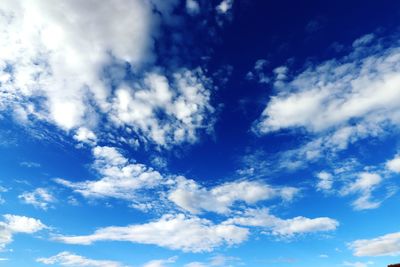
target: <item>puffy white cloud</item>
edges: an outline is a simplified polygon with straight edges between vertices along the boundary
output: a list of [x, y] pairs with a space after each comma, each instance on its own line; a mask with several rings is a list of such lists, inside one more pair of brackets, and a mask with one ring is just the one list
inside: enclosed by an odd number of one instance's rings
[[143, 84], [133, 89], [129, 87], [123, 86], [117, 89], [113, 101], [111, 113], [111, 119], [118, 125], [123, 125], [136, 132], [140, 132], [149, 139], [160, 145], [165, 145], [179, 143], [186, 141], [191, 142], [196, 141], [197, 131], [211, 126], [210, 121], [206, 121], [206, 117], [214, 111], [213, 107], [209, 104], [210, 98], [210, 91], [206, 88], [210, 82], [204, 75], [200, 69], [192, 71], [184, 70], [177, 72], [173, 75], [173, 80], [169, 81], [165, 76], [155, 73], [148, 74], [144, 79]]
[[318, 181], [316, 186], [318, 190], [324, 191], [328, 191], [332, 189], [333, 182], [331, 173], [326, 172], [321, 172], [317, 174]]
[[382, 177], [375, 173], [363, 172], [358, 174], [358, 178], [343, 188], [341, 192], [342, 195], [359, 194], [359, 197], [352, 203], [353, 207], [357, 210], [372, 209], [379, 207], [381, 205], [381, 201], [376, 201], [372, 200], [372, 192], [382, 181]]
[[194, 181], [181, 177], [177, 177], [176, 187], [169, 194], [168, 198], [180, 207], [193, 213], [200, 213], [203, 211], [210, 211], [220, 213], [226, 213], [230, 211], [230, 207], [236, 202], [242, 201], [248, 204], [254, 204], [260, 201], [275, 198], [281, 198], [288, 201], [292, 199], [299, 191], [298, 189], [291, 187], [272, 187], [261, 182], [243, 181], [226, 183], [209, 189], [203, 187]]
[[106, 98], [110, 92], [101, 81], [99, 75], [103, 67], [112, 60], [112, 56], [135, 65], [146, 60], [151, 55], [152, 43], [152, 17], [151, 6], [140, 0], [116, 0], [100, 4], [95, 1], [88, 1], [83, 4], [79, 1], [60, 1], [55, 4], [48, 0], [22, 1], [8, 1], [2, 1], [0, 6], [1, 14], [0, 19], [2, 40], [0, 42], [0, 60], [2, 83], [2, 92], [9, 100], [18, 101], [34, 97], [43, 97], [47, 100], [41, 108], [37, 107], [32, 103], [21, 106], [21, 110], [26, 115], [35, 114], [39, 117], [44, 116], [63, 128], [68, 129], [81, 125], [85, 119], [87, 108], [87, 95], [92, 94], [102, 110], [107, 107]]
[[[400, 105], [397, 100], [400, 96], [400, 91], [396, 88], [400, 82], [399, 69], [400, 48], [396, 42], [390, 42], [390, 46], [385, 45], [385, 40], [374, 41], [370, 44], [364, 40], [372, 38], [363, 38], [358, 40], [351, 53], [343, 58], [330, 60], [308, 67], [301, 73], [285, 80], [281, 80], [277, 88], [277, 94], [271, 97], [262, 114], [255, 124], [254, 129], [257, 133], [265, 134], [285, 129], [295, 129], [302, 128], [314, 135], [314, 139], [308, 144], [308, 148], [312, 147], [313, 157], [320, 157], [325, 150], [332, 151], [346, 149], [348, 144], [369, 136], [378, 136], [397, 126], [400, 119]], [[298, 159], [302, 160], [300, 154]]]
[[40, 220], [28, 217], [16, 215], [7, 214], [3, 216], [4, 220], [0, 222], [0, 250], [4, 249], [6, 245], [13, 241], [13, 235], [19, 233], [32, 234], [46, 228], [46, 227]]
[[87, 258], [70, 252], [64, 251], [54, 256], [47, 258], [40, 258], [36, 259], [37, 262], [42, 263], [48, 265], [55, 265], [55, 264], [63, 266], [78, 267], [123, 267], [124, 265], [120, 263], [115, 261], [101, 260], [96, 260]]
[[[150, 141], [163, 146], [184, 142], [195, 142], [199, 131], [212, 125], [212, 121], [206, 118], [214, 110], [209, 104], [210, 93], [208, 89], [209, 81], [200, 70], [178, 70], [169, 77], [152, 71], [140, 69], [155, 58], [153, 54], [154, 41], [158, 35], [158, 26], [164, 18], [169, 18], [178, 1], [138, 0], [114, 0], [101, 3], [94, 0], [87, 1], [83, 4], [79, 0], [67, 1], [63, 0], [51, 4], [49, 0], [18, 1], [7, 0], [0, 3], [0, 86], [0, 110], [9, 110], [17, 120], [27, 125], [36, 120], [50, 122], [67, 131], [72, 131], [77, 141], [91, 143], [104, 136], [102, 132], [103, 128], [116, 129], [133, 139], [135, 134], [144, 142]], [[144, 73], [145, 78], [138, 76], [134, 83], [122, 83], [127, 72], [136, 72]], [[161, 12], [153, 12], [156, 8]], [[114, 67], [119, 64], [124, 67]]]
[[297, 234], [302, 234], [318, 232], [331, 231], [335, 230], [339, 225], [338, 221], [327, 217], [323, 217], [313, 218], [313, 219], [300, 216], [289, 219], [282, 219], [270, 214], [268, 209], [249, 209], [241, 216], [235, 217], [227, 220], [226, 223], [246, 226], [261, 227], [273, 235], [283, 237], [291, 237]]
[[106, 147], [95, 146], [92, 151], [95, 160], [92, 167], [102, 176], [99, 180], [88, 180], [80, 182], [72, 182], [62, 179], [57, 179], [54, 181], [70, 188], [86, 197], [101, 198], [111, 197], [128, 200], [133, 200], [135, 197], [138, 190], [148, 188], [146, 189], [157, 187], [163, 178], [160, 173], [142, 164], [135, 163], [131, 163], [114, 147]]
[[360, 257], [367, 256], [395, 256], [400, 255], [400, 232], [388, 234], [371, 239], [363, 239], [354, 241], [349, 244], [349, 248], [353, 249], [353, 254]]
[[248, 235], [248, 229], [229, 224], [214, 224], [208, 220], [195, 217], [189, 217], [182, 214], [176, 215], [164, 215], [158, 220], [143, 224], [133, 225], [122, 227], [112, 226], [98, 229], [92, 235], [74, 236], [59, 236], [54, 239], [69, 244], [78, 244], [87, 245], [99, 241], [125, 241], [144, 244], [151, 244], [176, 250], [181, 250], [187, 252], [196, 252], [211, 251], [215, 248], [224, 244], [231, 245], [239, 244], [247, 239]]
[[47, 189], [43, 188], [38, 188], [31, 192], [25, 192], [17, 197], [27, 204], [30, 204], [38, 208], [40, 208], [44, 210], [47, 210], [50, 204], [56, 201], [54, 197]]
[[81, 142], [92, 144], [96, 143], [97, 138], [96, 134], [92, 131], [85, 127], [80, 127], [77, 131], [75, 135], [74, 134], [74, 139]]
[[400, 173], [400, 155], [396, 155], [394, 158], [388, 161], [387, 161], [386, 165], [387, 169], [391, 171], [396, 173]]
[[147, 263], [142, 266], [144, 267], [163, 267], [169, 265], [170, 263], [174, 263], [177, 259], [176, 255], [175, 257], [171, 257], [167, 259], [154, 260], [150, 261]]
[[224, 0], [222, 1], [221, 1], [219, 5], [216, 8], [217, 12], [222, 13], [220, 14], [224, 14], [230, 11], [233, 5], [234, 0]]

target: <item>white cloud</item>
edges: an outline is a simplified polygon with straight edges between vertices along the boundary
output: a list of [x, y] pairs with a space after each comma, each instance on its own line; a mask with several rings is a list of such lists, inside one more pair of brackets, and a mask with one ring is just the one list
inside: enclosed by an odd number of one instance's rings
[[358, 178], [354, 181], [344, 187], [341, 192], [342, 195], [359, 194], [359, 197], [352, 203], [353, 207], [357, 210], [372, 209], [377, 208], [381, 205], [381, 201], [374, 201], [372, 198], [372, 192], [382, 181], [382, 177], [378, 174], [366, 172], [358, 173]]
[[[83, 4], [79, 1], [60, 1], [55, 4], [51, 4], [47, 0], [23, 1], [1, 1], [0, 9], [2, 12], [0, 18], [2, 40], [0, 42], [0, 60], [2, 83], [2, 92], [10, 100], [22, 101], [31, 97], [45, 97], [46, 101], [41, 110], [32, 103], [20, 106], [20, 110], [24, 115], [35, 114], [40, 118], [45, 117], [66, 130], [81, 125], [90, 110], [86, 101], [88, 94], [93, 94], [94, 98], [103, 110], [107, 108], [106, 99], [109, 93], [100, 79], [99, 75], [103, 67], [111, 61], [111, 55], [121, 60], [137, 65], [148, 58], [151, 54], [153, 44], [152, 37], [152, 16], [151, 7], [140, 0], [116, 0], [100, 4], [95, 1], [88, 1]], [[9, 65], [12, 69], [11, 73], [6, 71]]]
[[3, 215], [4, 220], [0, 222], [0, 251], [4, 249], [6, 245], [13, 241], [13, 235], [19, 233], [32, 234], [46, 228], [46, 227], [40, 220], [28, 217], [8, 214]]
[[309, 233], [331, 231], [335, 230], [339, 225], [338, 221], [327, 217], [323, 217], [313, 218], [313, 219], [300, 216], [290, 219], [282, 219], [270, 214], [268, 209], [262, 209], [258, 210], [254, 209], [249, 209], [241, 216], [235, 217], [227, 220], [226, 223], [246, 226], [261, 227], [273, 235], [283, 237], [291, 237], [297, 234], [304, 234]]
[[185, 264], [184, 267], [206, 267], [219, 266], [230, 267], [234, 266], [235, 261], [236, 262], [240, 265], [244, 265], [243, 264], [240, 259], [240, 258], [221, 255], [216, 255], [204, 262], [198, 262], [198, 261]]
[[256, 61], [254, 65], [254, 70], [250, 71], [246, 74], [246, 79], [251, 80], [258, 80], [256, 81], [262, 84], [264, 83], [267, 84], [270, 82], [271, 78], [266, 73], [266, 66], [268, 65], [268, 61], [264, 59], [260, 59]]
[[325, 150], [333, 151], [345, 149], [349, 143], [353, 143], [362, 138], [382, 135], [387, 130], [397, 126], [400, 119], [400, 105], [396, 100], [400, 98], [400, 91], [396, 88], [400, 82], [399, 69], [400, 48], [396, 46], [388, 47], [381, 44], [385, 42], [379, 39], [374, 46], [360, 40], [352, 52], [343, 58], [329, 60], [307, 68], [301, 73], [285, 81], [282, 81], [277, 89], [277, 94], [271, 98], [254, 128], [257, 133], [265, 134], [286, 129], [296, 129], [301, 128], [305, 129], [315, 137], [307, 146], [314, 146], [314, 157], [322, 156], [321, 152]]
[[21, 198], [24, 203], [32, 205], [38, 208], [40, 208], [44, 210], [47, 210], [50, 204], [55, 202], [56, 200], [54, 197], [47, 189], [43, 188], [38, 188], [31, 192], [25, 192], [17, 197], [19, 198], [20, 200]]
[[228, 224], [214, 224], [208, 220], [195, 217], [189, 217], [182, 214], [176, 215], [164, 215], [158, 220], [143, 224], [120, 227], [113, 226], [98, 229], [93, 234], [84, 236], [64, 236], [56, 237], [55, 240], [69, 244], [77, 244], [88, 245], [98, 241], [125, 241], [144, 244], [151, 244], [176, 250], [181, 250], [187, 252], [198, 252], [211, 251], [215, 248], [224, 244], [231, 245], [239, 244], [247, 239], [248, 235], [248, 229]]
[[[133, 131], [142, 133], [146, 137], [151, 140], [160, 145], [166, 145], [184, 142], [195, 142], [197, 138], [197, 131], [209, 127], [211, 122], [205, 119], [215, 110], [209, 105], [210, 95], [210, 91], [206, 88], [210, 82], [199, 68], [193, 71], [183, 70], [175, 73], [171, 81], [161, 74], [153, 73], [148, 74], [144, 79], [143, 83], [136, 88], [122, 86], [116, 90], [112, 105], [111, 118], [117, 125], [124, 125]], [[163, 119], [160, 118], [160, 112], [162, 115]]]
[[388, 234], [371, 239], [363, 239], [354, 241], [349, 244], [349, 248], [353, 249], [353, 254], [360, 257], [369, 256], [396, 256], [400, 255], [400, 232]]
[[92, 131], [85, 127], [80, 127], [77, 131], [75, 135], [74, 134], [74, 139], [80, 142], [88, 143], [91, 144], [95, 144], [97, 139], [97, 138], [96, 134]]
[[[9, 110], [19, 122], [29, 125], [36, 120], [50, 122], [68, 132], [72, 131], [74, 137], [77, 141], [92, 143], [103, 136], [102, 130], [109, 132], [115, 129], [133, 139], [136, 134], [143, 142], [150, 141], [163, 146], [184, 142], [195, 142], [199, 131], [212, 126], [212, 120], [207, 120], [207, 116], [214, 111], [209, 104], [210, 93], [208, 89], [210, 82], [200, 70], [179, 70], [167, 77], [154, 71], [144, 71], [141, 67], [154, 60], [154, 41], [158, 35], [158, 27], [163, 18], [168, 19], [178, 1], [138, 0], [114, 0], [103, 3], [93, 0], [86, 1], [83, 5], [79, 0], [67, 1], [63, 0], [50, 4], [51, 0], [18, 1], [6, 0], [0, 3], [0, 33], [2, 37], [0, 41], [0, 110]], [[138, 77], [133, 84], [121, 84], [127, 72], [125, 65], [130, 65], [132, 72], [139, 70], [146, 78]], [[112, 90], [110, 84], [116, 84], [116, 90]], [[158, 8], [161, 12], [153, 12], [154, 8]], [[119, 64], [124, 67], [112, 67]]]
[[142, 164], [134, 163], [130, 163], [115, 147], [107, 147], [95, 146], [92, 151], [95, 159], [93, 167], [102, 177], [98, 180], [88, 180], [81, 182], [71, 182], [61, 179], [56, 179], [55, 181], [74, 190], [76, 192], [81, 194], [85, 197], [100, 198], [105, 198], [109, 197], [129, 200], [133, 200], [137, 194], [137, 190], [153, 188], [159, 185], [159, 184], [163, 178], [160, 173]]
[[332, 189], [333, 182], [331, 174], [326, 172], [321, 172], [317, 174], [317, 178], [319, 179], [316, 186], [318, 190], [324, 191], [328, 191]]
[[147, 263], [142, 266], [144, 267], [163, 267], [167, 266], [171, 263], [172, 263], [176, 262], [177, 258], [176, 255], [175, 257], [171, 257], [167, 259], [155, 260], [150, 261]]
[[191, 15], [197, 15], [200, 11], [200, 7], [198, 2], [196, 1], [198, 0], [186, 0], [186, 8], [187, 12]]
[[366, 266], [371, 265], [374, 263], [370, 261], [366, 262], [350, 262], [346, 261], [341, 265], [345, 266], [356, 267], [368, 267]]
[[230, 211], [230, 207], [235, 203], [241, 201], [245, 202], [247, 204], [254, 204], [260, 201], [275, 198], [281, 198], [287, 201], [292, 200], [293, 198], [299, 191], [298, 189], [291, 187], [272, 187], [261, 182], [243, 181], [226, 183], [209, 189], [204, 188], [193, 180], [189, 180], [183, 177], [177, 177], [176, 186], [169, 194], [168, 198], [177, 205], [182, 208], [193, 213], [200, 213], [203, 211], [210, 211], [220, 213], [226, 213]]
[[386, 165], [387, 169], [391, 171], [396, 173], [400, 173], [400, 155], [396, 155], [394, 158], [388, 161], [387, 161]]
[[221, 1], [219, 5], [216, 8], [217, 12], [222, 13], [220, 14], [224, 14], [230, 11], [233, 5], [234, 0], [224, 0], [222, 1]]
[[42, 263], [48, 265], [57, 265], [75, 267], [123, 267], [124, 265], [120, 263], [115, 261], [101, 260], [96, 260], [83, 257], [70, 252], [64, 251], [54, 256], [47, 258], [40, 258], [36, 259], [37, 262]]

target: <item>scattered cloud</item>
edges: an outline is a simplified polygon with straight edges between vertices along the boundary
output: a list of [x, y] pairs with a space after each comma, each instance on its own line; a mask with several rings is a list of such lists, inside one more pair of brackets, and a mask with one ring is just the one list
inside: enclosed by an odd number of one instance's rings
[[177, 259], [177, 257], [176, 256], [166, 259], [154, 260], [150, 261], [142, 266], [145, 267], [163, 267], [167, 266], [172, 263], [175, 263]]
[[357, 210], [373, 209], [378, 207], [381, 205], [381, 201], [374, 201], [372, 198], [372, 191], [382, 182], [382, 178], [379, 174], [366, 172], [358, 173], [358, 178], [343, 188], [341, 192], [342, 195], [359, 194], [359, 197], [352, 203], [353, 207]]
[[339, 221], [326, 217], [313, 218], [313, 219], [300, 216], [290, 219], [282, 219], [270, 214], [268, 209], [249, 209], [241, 216], [235, 217], [227, 220], [226, 223], [246, 226], [261, 227], [273, 235], [280, 237], [292, 237], [297, 234], [302, 234], [318, 232], [333, 231], [339, 226]]
[[144, 188], [153, 188], [159, 185], [163, 178], [160, 173], [142, 164], [136, 163], [130, 163], [128, 159], [123, 156], [116, 148], [104, 146], [105, 147], [97, 146], [91, 150], [95, 160], [92, 166], [95, 171], [101, 175], [100, 180], [90, 180], [79, 182], [72, 182], [59, 178], [55, 180], [58, 183], [70, 188], [85, 197], [92, 198], [115, 198], [133, 201], [137, 195], [137, 191]]
[[292, 200], [299, 191], [299, 189], [291, 187], [273, 187], [260, 182], [247, 181], [231, 182], [216, 186], [210, 189], [206, 189], [194, 181], [182, 177], [178, 177], [175, 189], [171, 190], [168, 197], [170, 200], [180, 207], [192, 213], [200, 213], [203, 211], [210, 211], [218, 213], [228, 213], [233, 204], [241, 201], [247, 204], [254, 204], [260, 201], [276, 198], [280, 198], [286, 201]]
[[387, 161], [386, 165], [387, 169], [391, 171], [396, 173], [400, 173], [400, 155], [396, 155], [394, 158], [388, 161]]
[[143, 224], [120, 227], [113, 226], [98, 229], [92, 235], [74, 236], [58, 236], [53, 239], [68, 244], [77, 244], [88, 245], [100, 241], [125, 241], [144, 244], [151, 244], [175, 250], [181, 250], [185, 252], [200, 252], [211, 251], [215, 248], [224, 244], [231, 245], [239, 244], [247, 239], [249, 233], [248, 229], [225, 223], [223, 224], [214, 224], [209, 220], [188, 216], [181, 214], [175, 215], [164, 215], [158, 220]]
[[13, 241], [13, 235], [16, 234], [23, 233], [28, 234], [32, 234], [44, 229], [47, 228], [40, 220], [28, 217], [16, 215], [7, 214], [3, 216], [3, 221], [0, 222], [0, 251], [4, 249], [7, 245]]
[[64, 251], [54, 256], [47, 258], [40, 258], [36, 259], [37, 262], [48, 265], [55, 265], [75, 267], [121, 267], [126, 266], [120, 263], [115, 261], [101, 260], [96, 260], [83, 257], [70, 252]]
[[28, 161], [22, 161], [24, 162], [20, 162], [20, 166], [30, 168], [38, 168], [42, 165], [40, 163]]
[[18, 196], [18, 198], [22, 200], [24, 203], [29, 204], [41, 209], [46, 210], [48, 209], [50, 204], [55, 202], [56, 200], [54, 196], [50, 193], [48, 189], [42, 188], [38, 188], [31, 192], [25, 192]]
[[396, 256], [400, 255], [400, 232], [388, 234], [371, 239], [362, 239], [354, 241], [349, 244], [349, 248], [353, 250], [353, 254], [360, 257], [371, 256]]
[[200, 6], [197, 0], [186, 0], [186, 9], [188, 13], [188, 14], [193, 15], [197, 15], [200, 11]]
[[367, 267], [368, 265], [372, 265], [375, 264], [371, 261], [365, 262], [350, 262], [346, 261], [341, 265], [345, 266], [356, 267]]
[[333, 178], [331, 174], [323, 171], [317, 174], [318, 181], [316, 186], [317, 188], [317, 190], [324, 191], [328, 191], [332, 189], [333, 182]]
[[[72, 135], [79, 142], [94, 144], [105, 135], [109, 140], [114, 131], [119, 131], [114, 138], [121, 141], [125, 136], [129, 136], [127, 143], [136, 141], [151, 142], [165, 147], [184, 142], [195, 142], [200, 131], [209, 130], [213, 121], [207, 118], [214, 110], [209, 103], [211, 83], [200, 69], [189, 70], [183, 69], [169, 72], [166, 76], [157, 69], [141, 68], [155, 60], [154, 44], [159, 34], [160, 16], [168, 21], [177, 1], [114, 0], [101, 5], [91, 0], [82, 5], [79, 1], [61, 1], [56, 4], [37, 0], [29, 2], [6, 0], [0, 4], [0, 23], [1, 27], [0, 56], [1, 85], [0, 96], [0, 110], [10, 112], [15, 120], [26, 126], [32, 126], [34, 122], [49, 122]], [[126, 82], [125, 78], [128, 74], [137, 76], [135, 83]]]
[[263, 59], [260, 59], [255, 62], [253, 70], [249, 71], [246, 75], [246, 79], [251, 80], [255, 80], [259, 83], [263, 84], [267, 84], [271, 81], [271, 77], [270, 77], [266, 74], [267, 72], [266, 66], [267, 67], [269, 63], [267, 60]]
[[305, 130], [312, 138], [301, 151], [296, 151], [298, 160], [302, 161], [320, 158], [326, 152], [333, 152], [347, 148], [348, 144], [354, 143], [363, 138], [381, 136], [396, 128], [400, 119], [400, 106], [397, 100], [400, 96], [397, 86], [400, 79], [398, 75], [400, 65], [397, 60], [400, 56], [400, 50], [396, 41], [378, 40], [373, 39], [369, 36], [364, 36], [354, 42], [353, 51], [342, 58], [329, 60], [315, 65], [309, 65], [302, 73], [295, 75], [287, 75], [288, 79], [279, 81], [276, 95], [272, 96], [259, 119], [255, 122], [254, 131], [260, 134], [266, 134], [283, 130]]
[[219, 5], [216, 8], [217, 12], [222, 13], [220, 14], [224, 14], [230, 11], [233, 5], [234, 1], [232, 0], [225, 0], [221, 1]]

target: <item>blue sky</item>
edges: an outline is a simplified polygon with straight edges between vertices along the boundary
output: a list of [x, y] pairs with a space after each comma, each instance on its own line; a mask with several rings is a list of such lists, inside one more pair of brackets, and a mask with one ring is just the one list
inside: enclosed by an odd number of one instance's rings
[[0, 7], [0, 266], [134, 267], [293, 266], [335, 266], [374, 267], [400, 262], [399, 193], [400, 157], [399, 131], [400, 119], [400, 52], [399, 31], [400, 3], [393, 1], [281, 1], [124, 0], [99, 1], [2, 0]]

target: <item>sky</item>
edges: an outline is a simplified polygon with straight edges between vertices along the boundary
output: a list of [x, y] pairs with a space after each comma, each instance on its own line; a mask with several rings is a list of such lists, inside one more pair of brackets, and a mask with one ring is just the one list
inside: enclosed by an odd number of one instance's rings
[[269, 266], [379, 267], [400, 261], [400, 127], [400, 1], [354, 1], [174, 0], [57, 0], [0, 0], [0, 266], [21, 267], [65, 266], [70, 267], [202, 267]]

